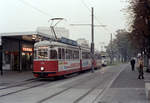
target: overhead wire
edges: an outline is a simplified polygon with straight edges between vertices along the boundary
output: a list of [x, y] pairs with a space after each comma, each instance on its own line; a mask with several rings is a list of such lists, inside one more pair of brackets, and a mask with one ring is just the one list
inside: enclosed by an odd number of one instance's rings
[[48, 16], [52, 17], [53, 16], [48, 13], [34, 6], [28, 2], [23, 0], [17, 0], [19, 1], [25, 5], [29, 6], [30, 7], [44, 15], [50, 17]]
[[[53, 16], [46, 12], [34, 6], [28, 2], [23, 0], [17, 0], [19, 1], [25, 5], [26, 5], [39, 12], [44, 15], [50, 17], [48, 16], [52, 17], [53, 17]], [[90, 13], [91, 11], [91, 10], [88, 6], [84, 1], [85, 0], [81, 0], [82, 4], [87, 8]], [[99, 24], [102, 25], [103, 25], [103, 22], [102, 24], [94, 14], [94, 17]], [[110, 32], [108, 28], [104, 26], [101, 26], [108, 32], [109, 31]]]
[[[85, 0], [81, 0], [82, 4], [87, 8], [90, 13], [91, 11], [91, 10], [88, 5], [83, 1]], [[102, 25], [103, 25], [103, 22], [102, 24], [96, 16], [95, 17], [96, 13], [94, 16], [94, 17], [99, 24]], [[107, 32], [111, 33], [109, 29], [107, 27], [103, 26], [102, 26]]]

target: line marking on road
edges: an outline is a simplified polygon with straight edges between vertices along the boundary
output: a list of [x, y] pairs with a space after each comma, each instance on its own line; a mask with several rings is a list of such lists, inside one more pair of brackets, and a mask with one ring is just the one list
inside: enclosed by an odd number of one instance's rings
[[101, 100], [104, 95], [105, 93], [106, 95], [106, 93], [115, 80], [117, 79], [120, 74], [127, 66], [127, 64], [125, 64], [125, 67], [119, 71], [119, 73], [112, 79], [108, 85], [106, 83], [107, 87], [106, 85], [105, 87], [95, 99], [92, 103], [97, 103], [98, 101], [96, 100]]

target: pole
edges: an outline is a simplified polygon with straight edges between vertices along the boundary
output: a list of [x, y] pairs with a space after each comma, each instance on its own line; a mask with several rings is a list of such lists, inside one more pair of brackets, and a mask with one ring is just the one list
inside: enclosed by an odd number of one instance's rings
[[3, 49], [1, 44], [0, 46], [0, 67], [1, 75], [3, 75], [3, 67], [2, 69], [3, 64], [2, 62], [3, 60], [2, 55], [3, 51], [2, 53]]
[[92, 39], [91, 46], [92, 60], [92, 72], [94, 72], [94, 10], [92, 6], [92, 12], [91, 25], [91, 31]]
[[21, 73], [22, 71], [22, 43], [20, 39], [19, 41], [19, 65], [18, 63], [19, 67], [19, 69], [17, 66], [17, 70], [18, 68]]
[[113, 56], [112, 43], [112, 32], [111, 35], [111, 42], [110, 40], [111, 44], [111, 65], [113, 62]]

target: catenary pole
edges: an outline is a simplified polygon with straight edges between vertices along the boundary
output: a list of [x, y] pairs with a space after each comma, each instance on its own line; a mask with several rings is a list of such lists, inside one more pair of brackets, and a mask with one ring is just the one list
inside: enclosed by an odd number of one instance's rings
[[92, 56], [91, 54], [92, 58], [92, 72], [94, 72], [94, 11], [93, 7], [91, 8], [92, 10], [91, 23], [91, 37], [92, 35], [91, 39], [92, 37], [91, 48], [91, 52]]

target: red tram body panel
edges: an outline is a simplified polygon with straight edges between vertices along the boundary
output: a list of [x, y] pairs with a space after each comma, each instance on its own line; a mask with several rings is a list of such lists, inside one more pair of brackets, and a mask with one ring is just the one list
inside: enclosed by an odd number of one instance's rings
[[34, 61], [34, 71], [41, 72], [40, 68], [43, 67], [46, 69], [43, 71], [52, 72], [57, 72], [58, 70], [58, 61]]

